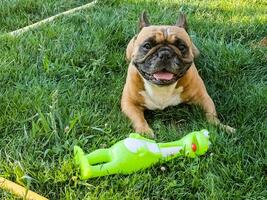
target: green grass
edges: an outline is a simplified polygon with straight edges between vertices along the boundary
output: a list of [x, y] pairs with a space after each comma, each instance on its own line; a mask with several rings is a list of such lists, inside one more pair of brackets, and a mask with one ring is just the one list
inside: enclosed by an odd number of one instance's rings
[[40, 0], [2, 0], [0, 6], [0, 22], [1, 26], [0, 29], [0, 33], [4, 33], [10, 31], [18, 29], [41, 20], [45, 18], [67, 10], [84, 4], [90, 2], [90, 0], [62, 0], [58, 1], [52, 0], [48, 0], [44, 1]]
[[[34, 31], [28, 32], [17, 38], [13, 38], [4, 36], [0, 38], [0, 175], [24, 185], [37, 192], [51, 199], [267, 199], [267, 72], [266, 48], [256, 44], [267, 35], [266, 25], [267, 21], [266, 15], [267, 5], [265, 1], [166, 1], [132, 1], [102, 1], [93, 8], [59, 19]], [[172, 141], [194, 130], [208, 128], [211, 132], [212, 146], [206, 155], [196, 159], [179, 158], [163, 165], [168, 169], [163, 173], [158, 165], [143, 171], [127, 176], [118, 175], [82, 181], [77, 178], [78, 174], [72, 163], [73, 145], [79, 145], [88, 152], [104, 146], [110, 146], [133, 131], [129, 122], [120, 111], [120, 98], [127, 70], [127, 65], [124, 54], [127, 43], [136, 32], [136, 24], [139, 13], [143, 10], [147, 10], [153, 24], [171, 24], [175, 22], [179, 9], [188, 14], [191, 36], [202, 54], [196, 61], [197, 66], [211, 96], [215, 102], [220, 119], [225, 123], [237, 128], [237, 134], [229, 135], [208, 124], [199, 108], [182, 105], [155, 112], [148, 112], [148, 120], [157, 134], [157, 141]], [[87, 1], [53, 1], [13, 0], [0, 3], [0, 33], [6, 33], [67, 9], [83, 4]], [[0, 190], [0, 199], [15, 199], [7, 192]]]

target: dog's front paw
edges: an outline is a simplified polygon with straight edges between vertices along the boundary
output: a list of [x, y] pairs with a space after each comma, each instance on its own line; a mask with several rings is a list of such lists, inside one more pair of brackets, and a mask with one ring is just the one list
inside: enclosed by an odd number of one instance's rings
[[154, 138], [155, 136], [153, 130], [148, 126], [138, 126], [140, 127], [136, 127], [135, 130], [136, 132], [142, 135], [147, 136], [151, 138]]
[[231, 134], [236, 132], [236, 129], [227, 125], [221, 124], [220, 123], [220, 128], [221, 128], [226, 131], [226, 132]]

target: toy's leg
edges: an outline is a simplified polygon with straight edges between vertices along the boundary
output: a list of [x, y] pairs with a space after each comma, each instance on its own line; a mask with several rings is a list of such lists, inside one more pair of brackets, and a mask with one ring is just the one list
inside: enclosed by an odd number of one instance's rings
[[98, 177], [103, 176], [114, 174], [121, 172], [121, 169], [118, 169], [117, 163], [115, 162], [108, 162], [110, 163], [101, 164], [93, 166], [91, 166], [91, 173], [90, 178], [94, 177]]
[[108, 162], [110, 159], [109, 153], [108, 149], [100, 149], [93, 152], [87, 155], [85, 155], [83, 151], [80, 147], [76, 146], [74, 148], [74, 154], [75, 164], [79, 166], [80, 168], [80, 178], [84, 180], [89, 178], [99, 176], [103, 176], [107, 174], [108, 173], [101, 173], [102, 171], [102, 166], [107, 166], [103, 168], [105, 169], [106, 167], [107, 169], [112, 168], [110, 165], [106, 164], [100, 164], [95, 166], [91, 166], [94, 164]]
[[86, 156], [87, 159], [90, 165], [94, 165], [95, 164], [108, 162], [112, 159], [110, 159], [109, 150], [107, 149], [98, 149], [87, 155]]

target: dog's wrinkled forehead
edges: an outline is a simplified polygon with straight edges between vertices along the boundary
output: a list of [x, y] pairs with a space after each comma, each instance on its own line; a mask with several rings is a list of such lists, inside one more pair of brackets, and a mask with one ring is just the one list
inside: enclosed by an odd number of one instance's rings
[[190, 40], [189, 36], [185, 30], [185, 29], [175, 26], [147, 26], [149, 27], [145, 27], [141, 30], [136, 39], [137, 44], [141, 44], [148, 40], [152, 40], [156, 42], [157, 43], [172, 43], [179, 39], [183, 41], [187, 44], [190, 44]]

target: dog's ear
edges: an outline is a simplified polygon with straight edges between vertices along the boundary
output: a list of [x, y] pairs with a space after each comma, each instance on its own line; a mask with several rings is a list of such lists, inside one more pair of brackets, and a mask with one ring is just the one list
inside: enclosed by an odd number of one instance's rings
[[195, 58], [199, 57], [200, 53], [198, 49], [194, 44], [192, 41], [192, 50], [194, 57]]
[[[175, 25], [179, 27], [183, 28], [187, 31], [185, 32], [188, 32], [188, 25], [187, 20], [185, 14], [184, 14], [181, 12], [180, 11], [179, 17]], [[200, 53], [198, 49], [194, 44], [192, 41], [192, 51], [195, 59], [196, 58], [200, 55]]]
[[126, 59], [129, 61], [131, 61], [133, 51], [134, 47], [134, 43], [137, 37], [138, 36], [134, 36], [130, 41], [127, 46], [126, 53]]
[[175, 25], [179, 27], [184, 28], [188, 33], [188, 26], [185, 14], [184, 14], [180, 12], [179, 17]]
[[146, 11], [143, 11], [140, 16], [139, 21], [139, 30], [141, 30], [141, 29], [150, 25], [149, 21], [147, 17]]

